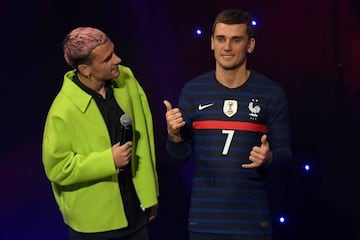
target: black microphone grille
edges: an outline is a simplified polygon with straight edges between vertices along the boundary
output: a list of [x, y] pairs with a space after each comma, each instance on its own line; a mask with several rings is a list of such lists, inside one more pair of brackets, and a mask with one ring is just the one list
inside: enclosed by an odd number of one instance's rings
[[132, 123], [132, 119], [129, 115], [125, 114], [123, 114], [120, 118], [120, 123], [125, 127], [127, 127], [131, 125]]

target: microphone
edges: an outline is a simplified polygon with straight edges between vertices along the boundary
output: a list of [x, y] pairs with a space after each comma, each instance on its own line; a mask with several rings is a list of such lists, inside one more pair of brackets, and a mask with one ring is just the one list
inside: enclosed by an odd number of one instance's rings
[[121, 127], [120, 144], [121, 145], [122, 145], [128, 141], [131, 141], [132, 139], [132, 119], [129, 115], [125, 114], [123, 114], [120, 118]]

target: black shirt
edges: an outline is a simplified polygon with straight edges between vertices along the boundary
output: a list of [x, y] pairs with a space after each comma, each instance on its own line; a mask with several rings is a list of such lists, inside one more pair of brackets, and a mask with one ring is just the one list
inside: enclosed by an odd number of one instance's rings
[[[78, 233], [71, 229], [71, 234], [86, 236], [88, 235], [100, 237], [124, 237], [138, 230], [145, 225], [147, 221], [147, 217], [144, 211], [142, 210], [132, 181], [131, 164], [128, 164], [123, 171], [120, 171], [118, 175], [120, 191], [125, 209], [125, 213], [128, 221], [128, 227], [122, 229], [98, 233]], [[121, 129], [120, 116], [125, 113], [116, 102], [111, 85], [111, 81], [106, 81], [105, 86], [106, 94], [105, 98], [93, 90], [83, 84], [75, 74], [73, 80], [80, 88], [93, 97], [101, 113], [106, 124], [112, 145], [120, 141], [121, 133]]]

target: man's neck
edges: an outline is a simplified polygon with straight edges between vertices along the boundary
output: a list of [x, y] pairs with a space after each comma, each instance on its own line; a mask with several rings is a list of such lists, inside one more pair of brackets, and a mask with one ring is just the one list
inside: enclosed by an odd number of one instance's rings
[[101, 95], [105, 98], [106, 94], [105, 87], [105, 82], [96, 80], [94, 78], [90, 78], [90, 79], [86, 77], [79, 73], [77, 73], [77, 75], [79, 79], [84, 85], [100, 94]]
[[231, 88], [236, 88], [242, 86], [247, 80], [250, 74], [250, 71], [245, 67], [241, 67], [236, 69], [230, 70], [225, 69], [218, 67], [217, 66], [215, 73], [216, 78], [220, 83], [226, 87]]

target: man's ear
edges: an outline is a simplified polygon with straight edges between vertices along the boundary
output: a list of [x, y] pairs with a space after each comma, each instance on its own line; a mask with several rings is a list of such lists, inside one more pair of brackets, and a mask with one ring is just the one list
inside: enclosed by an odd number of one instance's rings
[[85, 76], [89, 76], [91, 73], [90, 67], [88, 65], [84, 64], [80, 64], [78, 67], [78, 71], [83, 75]]
[[255, 45], [255, 38], [250, 38], [247, 51], [248, 53], [252, 53], [254, 51]]
[[215, 50], [214, 49], [213, 37], [211, 37], [211, 50]]

